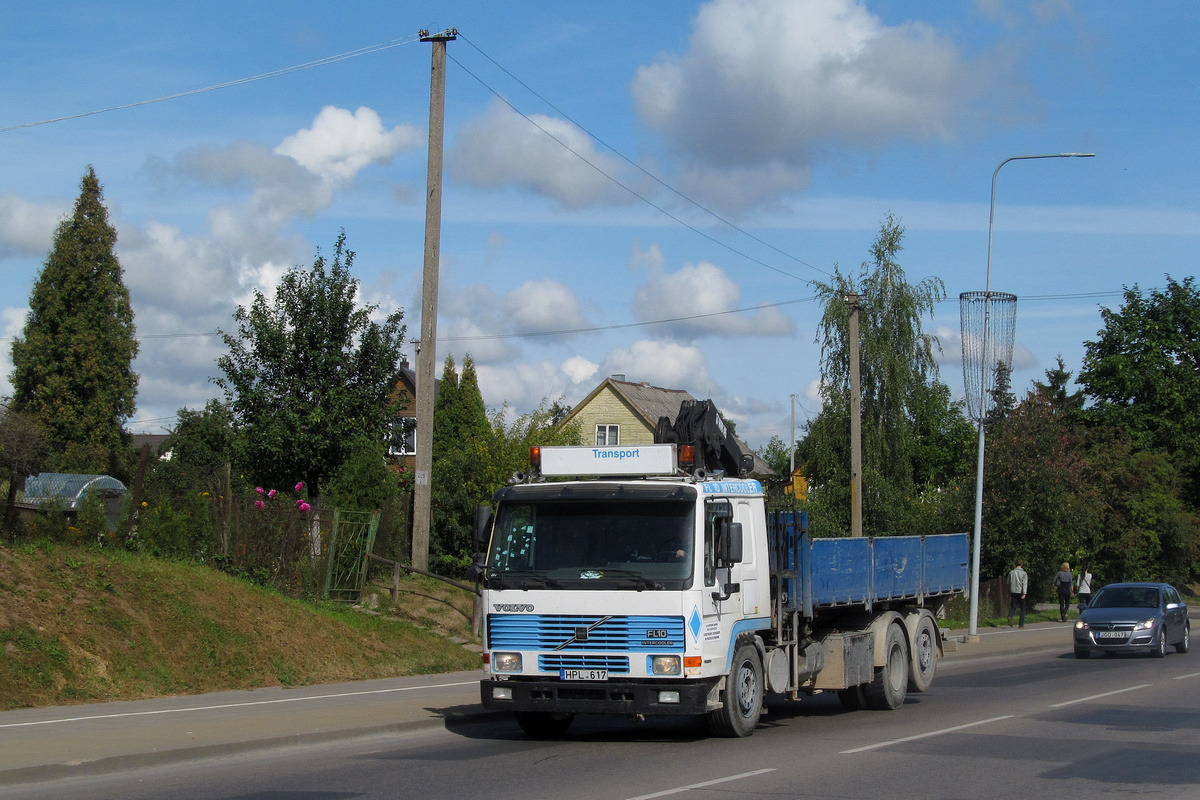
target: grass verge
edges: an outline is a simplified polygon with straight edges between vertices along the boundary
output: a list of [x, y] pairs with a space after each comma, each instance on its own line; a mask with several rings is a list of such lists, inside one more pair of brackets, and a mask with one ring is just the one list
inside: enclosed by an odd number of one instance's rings
[[299, 685], [477, 669], [480, 657], [460, 645], [470, 639], [470, 617], [447, 632], [439, 622], [461, 612], [444, 610], [469, 603], [472, 596], [436, 598], [440, 589], [417, 587], [423, 594], [407, 591], [385, 614], [368, 614], [339, 604], [299, 602], [215, 570], [194, 564], [166, 561], [129, 553], [34, 543], [0, 548], [0, 709], [141, 698], [284, 685]]

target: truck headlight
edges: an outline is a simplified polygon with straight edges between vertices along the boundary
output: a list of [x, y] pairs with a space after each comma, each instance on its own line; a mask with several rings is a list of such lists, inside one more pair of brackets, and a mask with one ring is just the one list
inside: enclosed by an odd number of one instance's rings
[[494, 672], [515, 673], [521, 672], [522, 668], [522, 658], [520, 653], [500, 652], [498, 653], [492, 653], [492, 667]]
[[681, 663], [679, 655], [657, 655], [651, 657], [651, 674], [656, 675], [676, 676], [681, 674]]

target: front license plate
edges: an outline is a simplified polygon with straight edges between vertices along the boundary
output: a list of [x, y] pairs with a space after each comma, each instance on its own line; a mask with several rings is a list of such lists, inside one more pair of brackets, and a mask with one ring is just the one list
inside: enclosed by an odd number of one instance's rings
[[1127, 638], [1128, 634], [1122, 631], [1103, 631], [1095, 633], [1096, 639], [1123, 639]]
[[607, 669], [560, 669], [560, 679], [566, 681], [604, 681], [608, 679]]

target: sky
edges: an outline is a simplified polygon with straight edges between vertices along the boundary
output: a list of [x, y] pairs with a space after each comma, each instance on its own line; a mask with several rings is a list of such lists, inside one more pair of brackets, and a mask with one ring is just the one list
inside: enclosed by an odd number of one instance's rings
[[[506, 3], [486, 2], [77, 2], [0, 5], [0, 394], [11, 394], [11, 342], [22, 333], [30, 292], [90, 164], [102, 183], [139, 335], [137, 412], [126, 424], [132, 432], [165, 433], [180, 411], [219, 397], [220, 331], [234, 331], [233, 311], [274, 288], [288, 268], [306, 268], [346, 230], [362, 299], [381, 316], [403, 308], [409, 341], [420, 336], [432, 47], [417, 32], [458, 30], [447, 49], [437, 360], [474, 358], [486, 404], [524, 414], [546, 399], [577, 403], [610, 374], [713, 399], [752, 447], [796, 433], [820, 409], [819, 305], [813, 283], [858, 270], [889, 213], [905, 228], [900, 262], [910, 282], [938, 278], [946, 294], [922, 325], [939, 339], [940, 377], [958, 398], [964, 393], [959, 294], [987, 289], [990, 191], [996, 173], [990, 289], [1017, 295], [1012, 383], [1019, 396], [1061, 358], [1073, 374], [1102, 326], [1101, 308], [1119, 309], [1124, 287], [1156, 288], [1194, 274], [1200, 234], [1200, 70], [1194, 57], [1200, 10], [1193, 2], [818, 0]], [[1094, 152], [1095, 157], [1018, 160], [996, 168], [1012, 156]]]

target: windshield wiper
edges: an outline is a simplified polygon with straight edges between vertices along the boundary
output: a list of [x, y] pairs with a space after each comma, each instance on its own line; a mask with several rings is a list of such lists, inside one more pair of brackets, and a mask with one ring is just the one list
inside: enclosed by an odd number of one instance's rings
[[559, 589], [563, 588], [562, 583], [539, 572], [528, 570], [507, 570], [503, 572], [493, 571], [493, 576], [497, 578], [503, 583], [508, 583], [510, 579], [516, 584], [515, 588], [521, 589], [538, 588], [554, 588]]
[[638, 590], [647, 589], [661, 590], [665, 588], [664, 584], [650, 579], [640, 573], [631, 570], [609, 569], [603, 570], [605, 578], [614, 577], [620, 578], [626, 582], [632, 582]]

